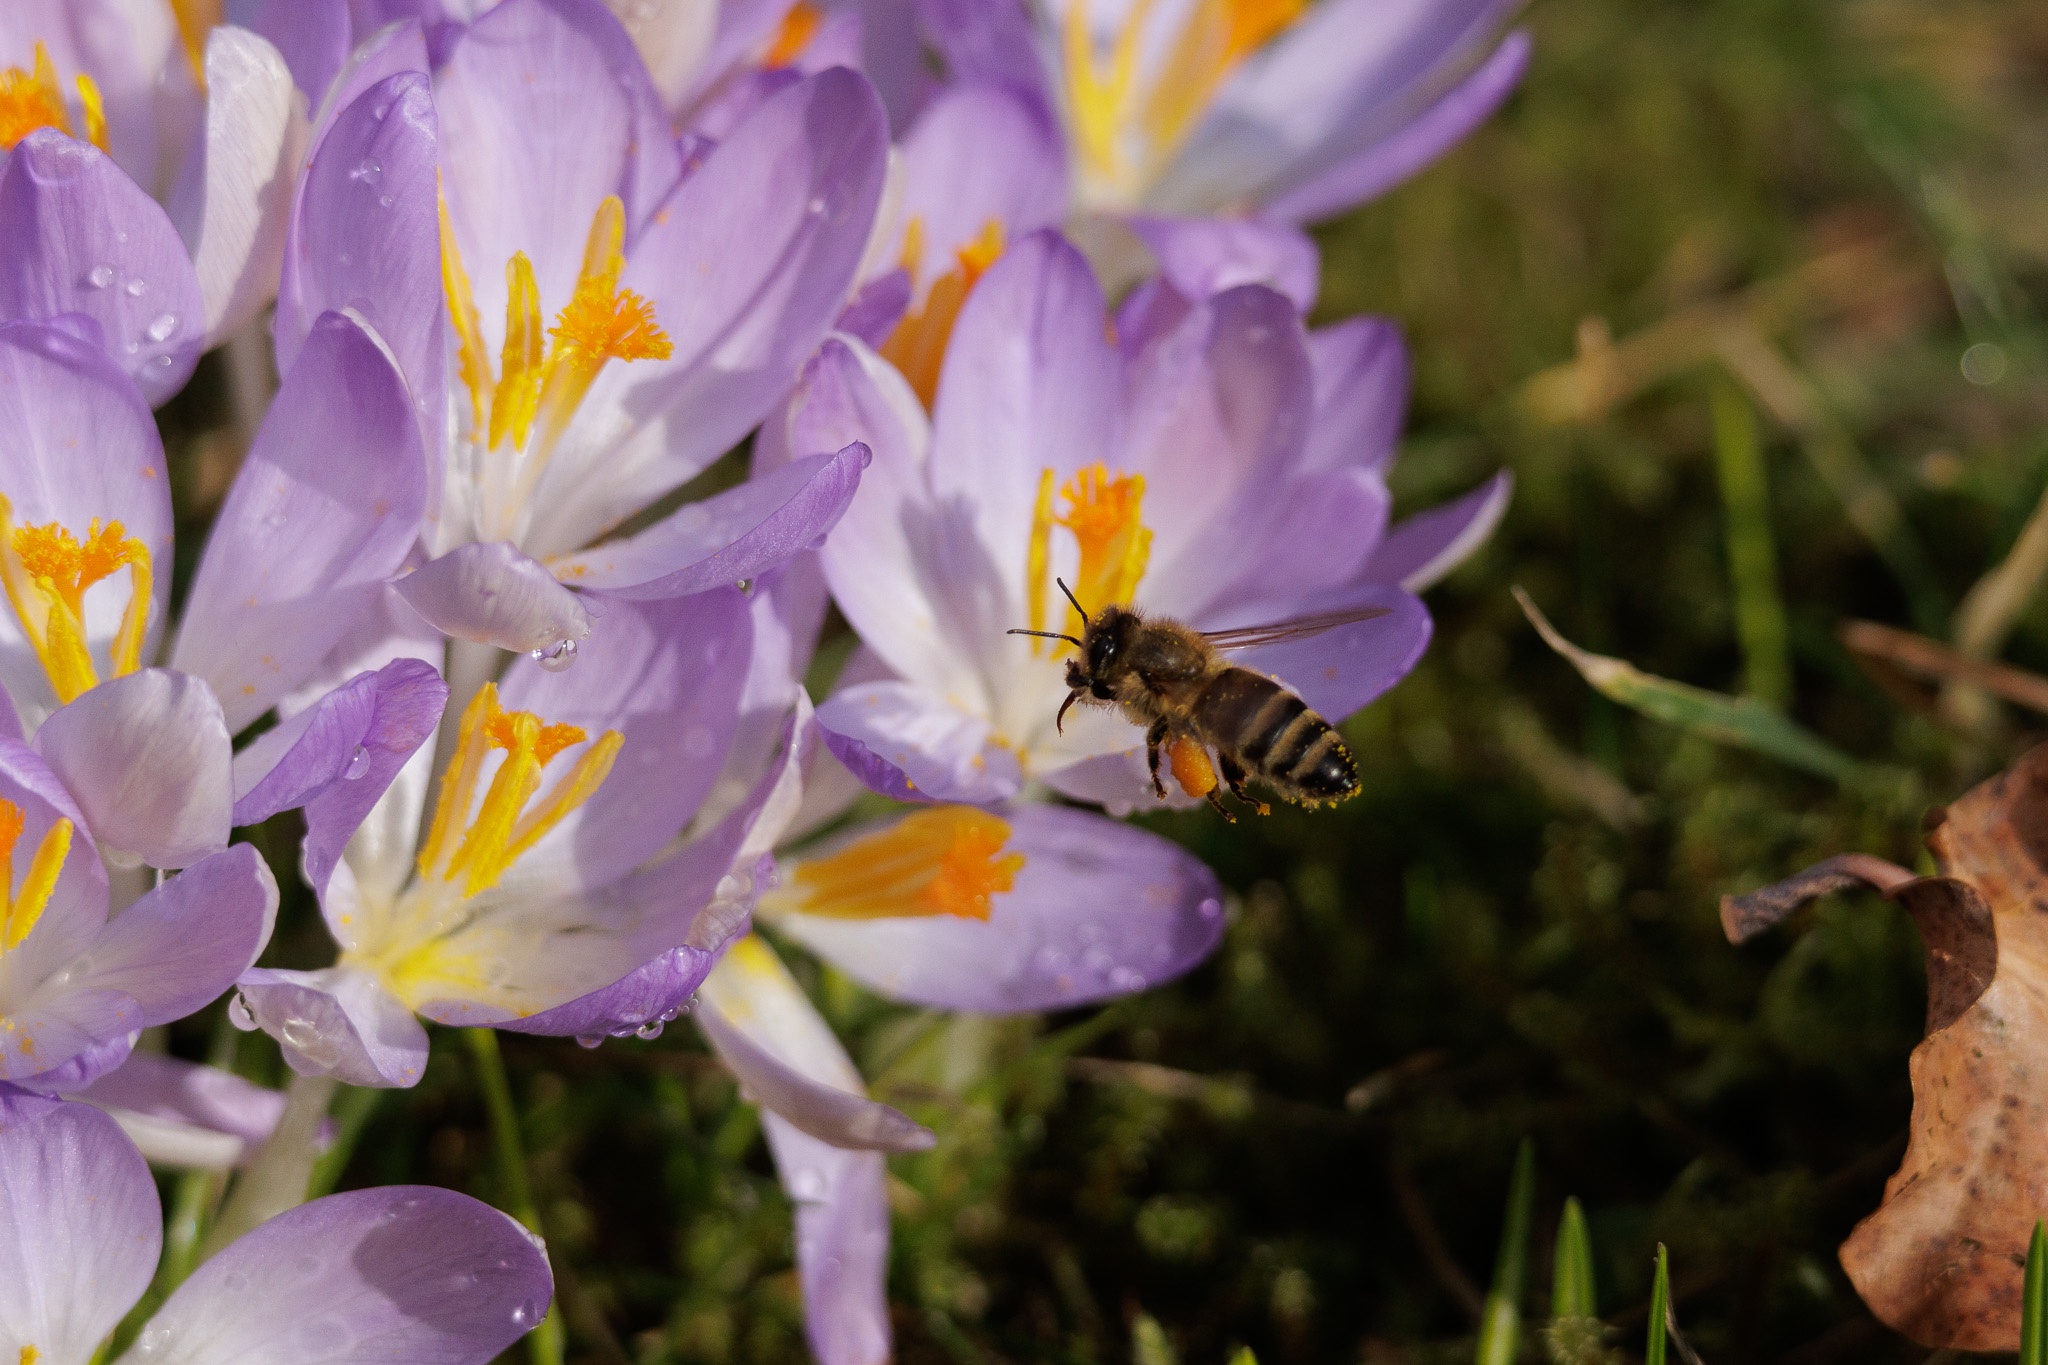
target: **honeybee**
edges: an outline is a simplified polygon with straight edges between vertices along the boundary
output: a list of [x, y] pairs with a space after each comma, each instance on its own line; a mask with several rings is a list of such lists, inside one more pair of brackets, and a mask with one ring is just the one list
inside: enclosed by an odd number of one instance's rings
[[1115, 705], [1135, 724], [1145, 726], [1148, 767], [1156, 794], [1167, 796], [1160, 770], [1163, 749], [1174, 777], [1189, 795], [1205, 797], [1227, 819], [1235, 819], [1220, 797], [1220, 784], [1265, 815], [1270, 807], [1247, 796], [1243, 786], [1252, 774], [1286, 800], [1305, 806], [1331, 805], [1356, 793], [1358, 784], [1354, 760], [1332, 725], [1283, 684], [1223, 659], [1222, 651], [1276, 643], [1387, 614], [1385, 608], [1371, 607], [1249, 628], [1204, 633], [1167, 618], [1147, 618], [1128, 606], [1108, 605], [1091, 616], [1061, 579], [1055, 581], [1085, 622], [1081, 636], [1017, 628], [1007, 633], [1063, 640], [1076, 646], [1080, 654], [1067, 662], [1068, 695], [1055, 718], [1061, 728], [1068, 709], [1081, 700]]

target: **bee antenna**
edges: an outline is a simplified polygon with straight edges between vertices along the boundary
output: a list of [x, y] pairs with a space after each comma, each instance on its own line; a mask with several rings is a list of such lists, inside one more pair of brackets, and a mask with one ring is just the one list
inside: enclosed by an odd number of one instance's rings
[[1062, 578], [1056, 578], [1057, 585], [1086, 623], [1090, 618], [1088, 612], [1079, 602], [1075, 595]]
[[1082, 641], [1070, 635], [1060, 633], [1018, 628], [1007, 630], [1005, 634], [1031, 636], [1060, 640], [1073, 644], [1077, 647], [1082, 647]]

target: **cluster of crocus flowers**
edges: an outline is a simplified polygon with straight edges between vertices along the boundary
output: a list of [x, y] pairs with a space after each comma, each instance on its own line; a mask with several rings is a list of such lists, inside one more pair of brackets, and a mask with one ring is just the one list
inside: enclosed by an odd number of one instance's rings
[[[783, 957], [809, 952], [887, 999], [993, 1015], [1080, 1007], [1160, 985], [1202, 963], [1224, 932], [1224, 889], [1185, 848], [1116, 817], [1154, 801], [1137, 730], [1103, 707], [1059, 719], [1069, 648], [1009, 630], [1076, 631], [1072, 606], [1136, 605], [1208, 630], [1343, 612], [1350, 625], [1238, 655], [1338, 722], [1402, 678], [1430, 637], [1420, 594], [1485, 539], [1507, 498], [1506, 478], [1397, 524], [1387, 488], [1408, 376], [1398, 336], [1369, 318], [1308, 329], [1317, 262], [1295, 226], [1383, 190], [1446, 148], [1506, 96], [1524, 59], [1497, 0], [1073, 0], [1036, 7], [754, 0], [653, 6], [601, 0], [271, 0], [221, 7], [177, 0], [15, 0], [0, 11], [0, 1025], [0, 1235], [42, 1278], [0, 1285], [0, 1345], [25, 1363], [97, 1359], [153, 1274], [160, 1216], [141, 1158], [281, 1179], [335, 1084], [404, 1089], [424, 1075], [435, 1024], [578, 1039], [652, 1038], [686, 1009], [755, 1101], [792, 1203], [809, 1338], [824, 1365], [875, 1365], [889, 1357], [887, 1159], [937, 1139], [867, 1087]], [[139, 1330], [126, 1358], [237, 1359], [284, 1331], [307, 1358], [485, 1360], [542, 1319], [552, 1288], [543, 1250], [507, 1218], [443, 1190], [358, 1191], [287, 1209], [208, 1259]], [[171, 470], [151, 414], [230, 341], [248, 446], [196, 558], [175, 548]], [[228, 1020], [272, 1035], [296, 1079], [285, 1096], [139, 1048], [140, 1035], [230, 996]], [[273, 869], [232, 832], [292, 810], [304, 821], [298, 863], [334, 944], [325, 967], [259, 966], [279, 900]], [[804, 683], [831, 602], [861, 641], [816, 711]], [[696, 481], [751, 441], [747, 477]], [[862, 786], [903, 804], [847, 820]]]

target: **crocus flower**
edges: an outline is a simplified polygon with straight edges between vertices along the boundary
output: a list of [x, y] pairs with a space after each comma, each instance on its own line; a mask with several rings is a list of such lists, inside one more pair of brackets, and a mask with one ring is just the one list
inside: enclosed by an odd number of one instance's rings
[[243, 1165], [274, 1131], [285, 1109], [286, 1095], [219, 1068], [185, 1061], [165, 1054], [137, 1050], [120, 1065], [81, 1088], [64, 1090], [64, 1098], [82, 1100], [108, 1112], [151, 1164], [180, 1169], [224, 1170]]
[[788, 448], [814, 452], [857, 435], [875, 450], [865, 489], [821, 552], [833, 596], [888, 676], [844, 685], [818, 711], [831, 750], [875, 789], [906, 799], [986, 804], [1015, 797], [1029, 780], [1121, 808], [1151, 799], [1137, 730], [1108, 708], [1080, 708], [1055, 724], [1066, 689], [1062, 649], [1004, 634], [1009, 628], [1066, 629], [1078, 624], [1054, 583], [1062, 577], [1090, 610], [1120, 602], [1212, 630], [1374, 606], [1385, 616], [1236, 656], [1240, 664], [1274, 674], [1333, 722], [1349, 715], [1403, 676], [1429, 639], [1429, 616], [1413, 592], [1450, 566], [1443, 549], [1471, 546], [1473, 524], [1498, 513], [1499, 487], [1458, 519], [1385, 535], [1388, 500], [1383, 477], [1400, 408], [1353, 400], [1386, 393], [1387, 358], [1343, 335], [1312, 348], [1289, 299], [1257, 285], [1228, 290], [1150, 328], [1122, 355], [1108, 337], [1102, 295], [1084, 259], [1060, 238], [1044, 233], [1017, 245], [980, 281], [953, 330], [930, 419], [901, 376], [852, 338], [829, 341], [807, 371], [789, 410]]
[[[552, 1297], [552, 1278], [543, 1248], [510, 1218], [467, 1196], [433, 1187], [399, 1186], [349, 1192], [316, 1200], [266, 1221], [202, 1264], [149, 1319], [120, 1361], [191, 1365], [284, 1359], [311, 1364], [368, 1359], [483, 1365], [540, 1322]], [[95, 1108], [0, 1085], [0, 1261], [13, 1269], [0, 1280], [0, 1352], [27, 1365], [86, 1365], [151, 1284], [162, 1245], [162, 1211], [154, 1182], [141, 1156], [109, 1116]]]
[[295, 208], [276, 325], [280, 358], [288, 362], [320, 308], [355, 306], [388, 338], [423, 406], [422, 428], [441, 461], [422, 539], [432, 558], [399, 587], [424, 618], [458, 639], [563, 655], [589, 633], [588, 609], [564, 584], [645, 599], [749, 579], [821, 536], [850, 499], [866, 453], [838, 450], [676, 512], [631, 536], [591, 544], [701, 471], [762, 420], [837, 314], [853, 282], [881, 191], [888, 145], [884, 118], [864, 80], [843, 68], [796, 81], [743, 118], [716, 147], [683, 154], [631, 40], [600, 0], [507, 0], [443, 40], [431, 74], [417, 27], [387, 33], [338, 78]]
[[253, 970], [241, 978], [241, 1021], [276, 1035], [294, 1069], [363, 1085], [406, 1086], [418, 1081], [428, 1045], [418, 1019], [584, 1038], [658, 1029], [687, 1002], [723, 944], [744, 922], [765, 851], [763, 823], [776, 810], [809, 719], [800, 707], [743, 798], [684, 841], [723, 768], [749, 663], [750, 625], [745, 598], [730, 587], [681, 600], [610, 604], [583, 666], [560, 673], [517, 658], [500, 683], [484, 682], [453, 725], [431, 810], [427, 807], [435, 759], [417, 715], [369, 721], [367, 741], [320, 718], [342, 705], [324, 702], [292, 720], [294, 750], [362, 748], [359, 779], [331, 784], [305, 805], [304, 867], [341, 953], [335, 966], [312, 972]]
[[[151, 324], [168, 318], [150, 344], [193, 342], [201, 350], [234, 333], [271, 299], [276, 288], [292, 181], [304, 148], [304, 101], [295, 93], [290, 72], [273, 45], [244, 28], [206, 26], [197, 6], [158, 0], [14, 0], [0, 9], [0, 152], [9, 151], [39, 127], [73, 136], [106, 152], [135, 185], [162, 203], [198, 287], [191, 297], [166, 268], [160, 233], [152, 221], [146, 237], [124, 237], [135, 211], [123, 204], [121, 218], [83, 228], [95, 238], [96, 257], [79, 262], [77, 290], [116, 291]], [[189, 374], [180, 345], [171, 346], [178, 364]], [[81, 212], [95, 206], [83, 186]]]

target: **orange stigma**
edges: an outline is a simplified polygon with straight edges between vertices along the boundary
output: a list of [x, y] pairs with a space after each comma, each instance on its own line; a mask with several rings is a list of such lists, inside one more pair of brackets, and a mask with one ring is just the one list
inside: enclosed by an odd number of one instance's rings
[[[57, 70], [44, 43], [35, 44], [31, 70], [14, 67], [0, 68], [0, 153], [10, 150], [31, 132], [48, 126], [68, 136], [76, 136]], [[96, 82], [81, 72], [75, 79], [86, 138], [103, 151], [108, 147], [103, 104]]]
[[785, 13], [763, 55], [762, 64], [767, 69], [787, 68], [795, 64], [821, 27], [824, 16], [818, 7], [806, 0], [798, 0]]
[[[992, 219], [985, 223], [978, 237], [955, 252], [955, 266], [932, 282], [921, 303], [913, 303], [880, 348], [880, 354], [902, 373], [929, 412], [932, 407], [948, 344], [960, 310], [983, 274], [1001, 257], [1005, 246], [1002, 224]], [[923, 250], [924, 228], [921, 218], [913, 218], [906, 228], [903, 262], [914, 275]]]
[[85, 597], [88, 590], [125, 567], [129, 570], [129, 599], [108, 653], [112, 676], [124, 676], [139, 669], [153, 591], [151, 552], [140, 540], [128, 537], [121, 523], [91, 521], [82, 540], [60, 524], [14, 527], [10, 501], [0, 496], [0, 583], [60, 703], [69, 703], [102, 680], [87, 641]]
[[[1076, 472], [1058, 491], [1067, 504], [1064, 511], [1055, 510], [1055, 472], [1049, 468], [1042, 470], [1027, 552], [1026, 583], [1028, 615], [1032, 629], [1051, 629], [1045, 624], [1051, 589], [1051, 538], [1055, 525], [1071, 531], [1079, 548], [1079, 565], [1073, 585], [1075, 595], [1092, 610], [1131, 602], [1149, 563], [1152, 533], [1141, 520], [1145, 481], [1141, 474], [1113, 474], [1100, 463]], [[1034, 653], [1042, 648], [1043, 642], [1033, 639]]]

